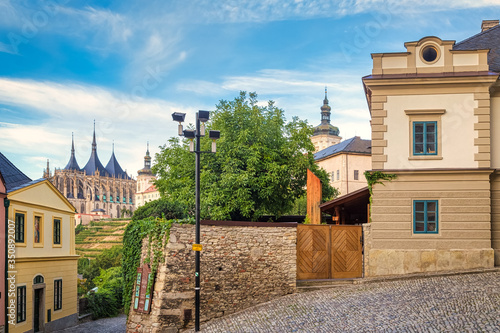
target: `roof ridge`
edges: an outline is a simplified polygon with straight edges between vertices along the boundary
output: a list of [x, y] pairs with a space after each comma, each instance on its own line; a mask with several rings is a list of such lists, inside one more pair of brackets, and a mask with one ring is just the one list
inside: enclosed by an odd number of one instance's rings
[[500, 26], [500, 24], [497, 25], [484, 31], [482, 31], [476, 34], [461, 41], [455, 44], [453, 47], [454, 48], [457, 46], [459, 46], [464, 43], [472, 39], [488, 33], [494, 30], [499, 28]]

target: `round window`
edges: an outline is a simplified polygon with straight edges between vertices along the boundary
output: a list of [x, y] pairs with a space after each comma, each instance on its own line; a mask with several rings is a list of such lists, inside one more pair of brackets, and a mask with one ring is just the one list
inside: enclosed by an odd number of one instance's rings
[[436, 61], [438, 57], [438, 51], [435, 46], [429, 45], [423, 48], [421, 53], [422, 57], [425, 62], [431, 63]]

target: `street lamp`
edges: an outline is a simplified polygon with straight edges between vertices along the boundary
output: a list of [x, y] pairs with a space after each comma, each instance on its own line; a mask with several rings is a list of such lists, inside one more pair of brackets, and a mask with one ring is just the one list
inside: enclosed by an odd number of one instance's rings
[[[182, 123], [185, 118], [185, 113], [180, 113], [176, 112], [172, 114], [173, 121], [179, 121], [178, 134], [184, 136], [190, 140], [190, 151], [195, 153], [195, 206], [196, 215], [195, 242], [192, 247], [195, 252], [195, 331], [199, 332], [200, 310], [200, 253], [202, 249], [200, 242], [200, 154], [209, 152], [202, 152], [200, 140], [202, 136], [205, 136], [205, 124], [209, 119], [210, 112], [208, 111], [199, 110], [196, 114], [196, 130], [183, 130]], [[209, 133], [209, 138], [212, 139], [212, 153], [216, 152], [215, 140], [220, 139], [220, 132], [211, 130]]]

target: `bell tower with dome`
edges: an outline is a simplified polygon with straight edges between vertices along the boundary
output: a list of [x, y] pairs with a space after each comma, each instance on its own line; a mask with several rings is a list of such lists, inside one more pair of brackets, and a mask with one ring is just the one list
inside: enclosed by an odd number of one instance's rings
[[329, 106], [329, 102], [327, 96], [327, 89], [325, 86], [325, 98], [323, 102], [323, 106], [321, 108], [321, 124], [315, 127], [313, 136], [310, 138], [315, 148], [315, 152], [317, 152], [340, 142], [342, 138], [339, 135], [339, 128], [330, 124], [331, 107]]

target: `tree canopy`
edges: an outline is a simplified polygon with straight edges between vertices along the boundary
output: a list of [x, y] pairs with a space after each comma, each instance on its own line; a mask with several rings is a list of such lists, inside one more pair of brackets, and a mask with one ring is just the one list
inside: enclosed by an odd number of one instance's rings
[[[312, 126], [294, 116], [290, 122], [286, 122], [283, 110], [275, 106], [273, 101], [269, 101], [267, 106], [259, 106], [257, 99], [257, 93], [242, 93], [232, 101], [221, 100], [211, 115], [206, 128], [221, 131], [221, 137], [217, 142], [217, 154], [201, 154], [201, 218], [211, 219], [252, 220], [264, 214], [279, 216], [287, 213], [293, 206], [296, 199], [302, 196], [305, 192], [307, 169], [315, 173], [322, 181], [323, 199], [329, 199], [337, 193], [330, 185], [327, 173], [315, 164], [313, 156], [314, 147], [309, 139], [313, 132]], [[158, 177], [155, 184], [162, 194], [184, 204], [189, 207], [194, 207], [195, 170], [194, 153], [189, 152], [189, 143], [188, 139], [171, 138], [168, 145], [162, 146], [160, 153], [156, 154], [156, 163], [153, 168]], [[211, 140], [207, 136], [202, 138], [202, 151], [210, 151]]]

